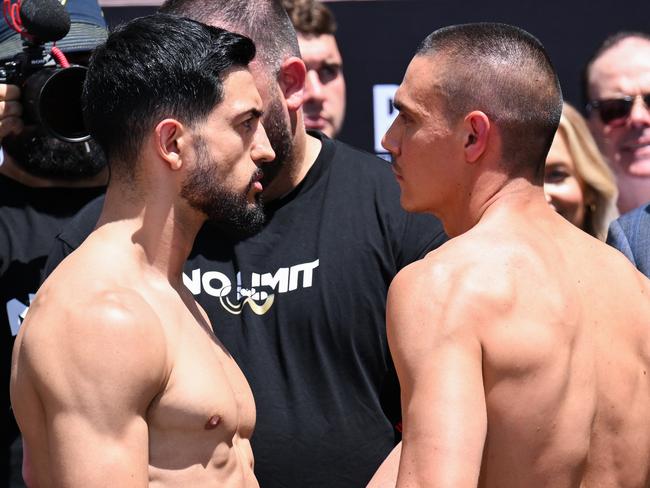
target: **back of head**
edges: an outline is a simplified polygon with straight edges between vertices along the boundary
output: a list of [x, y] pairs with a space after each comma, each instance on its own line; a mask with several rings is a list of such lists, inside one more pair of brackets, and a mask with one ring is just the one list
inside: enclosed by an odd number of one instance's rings
[[223, 98], [223, 78], [231, 67], [246, 66], [255, 55], [255, 48], [250, 39], [224, 30], [203, 25], [192, 20], [168, 15], [156, 14], [134, 20], [117, 28], [109, 37], [105, 44], [98, 47], [92, 57], [83, 92], [84, 115], [91, 135], [102, 147], [108, 156], [113, 174], [132, 176], [144, 141], [160, 120], [170, 117], [190, 126], [205, 119]]
[[638, 31], [620, 31], [609, 36], [600, 44], [589, 58], [582, 71], [581, 90], [582, 100], [585, 107], [592, 101], [592, 96], [589, 89], [590, 85], [591, 68], [596, 61], [606, 52], [628, 39], [638, 39], [650, 42], [650, 34]]
[[300, 56], [300, 52], [295, 31], [280, 0], [167, 0], [161, 7], [160, 12], [187, 17], [208, 24], [216, 25], [249, 37], [254, 41], [258, 52], [258, 60], [270, 69], [273, 75], [277, 75], [284, 59], [291, 56]]
[[283, 4], [297, 32], [306, 35], [318, 36], [327, 34], [334, 35], [337, 28], [336, 22], [333, 14], [327, 6], [316, 0], [283, 0]]
[[511, 173], [533, 174], [540, 184], [542, 180], [545, 158], [558, 125], [562, 107], [562, 96], [558, 78], [550, 60], [541, 43], [529, 33], [517, 27], [496, 23], [476, 23], [445, 27], [430, 34], [422, 43], [416, 55], [434, 56], [444, 69], [445, 76], [439, 89], [446, 102], [445, 112], [449, 121], [455, 122], [473, 110], [483, 111], [499, 129], [502, 137], [502, 159]]

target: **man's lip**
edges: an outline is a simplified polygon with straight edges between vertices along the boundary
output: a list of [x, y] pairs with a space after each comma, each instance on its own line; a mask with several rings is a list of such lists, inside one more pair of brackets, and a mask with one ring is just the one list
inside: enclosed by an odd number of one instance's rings
[[329, 122], [327, 118], [320, 116], [313, 116], [305, 115], [304, 120], [307, 128], [314, 129], [321, 129], [325, 127]]
[[650, 140], [643, 140], [641, 141], [637, 141], [625, 143], [622, 147], [625, 150], [630, 151], [634, 151], [650, 146]]

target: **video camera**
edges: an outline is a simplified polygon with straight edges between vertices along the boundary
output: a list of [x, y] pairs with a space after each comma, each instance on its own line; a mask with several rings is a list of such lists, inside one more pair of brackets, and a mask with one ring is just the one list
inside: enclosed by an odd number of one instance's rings
[[87, 69], [82, 66], [70, 65], [62, 51], [55, 47], [46, 53], [45, 43], [57, 41], [65, 37], [70, 29], [70, 18], [65, 9], [58, 0], [18, 0], [14, 3], [10, 0], [2, 0], [4, 20], [10, 27], [21, 35], [23, 42], [23, 50], [11, 59], [0, 66], [0, 83], [18, 85], [22, 90], [23, 119], [26, 125], [39, 124], [50, 133], [61, 140], [69, 142], [82, 142], [88, 140], [90, 136], [84, 126], [81, 105], [81, 96]]

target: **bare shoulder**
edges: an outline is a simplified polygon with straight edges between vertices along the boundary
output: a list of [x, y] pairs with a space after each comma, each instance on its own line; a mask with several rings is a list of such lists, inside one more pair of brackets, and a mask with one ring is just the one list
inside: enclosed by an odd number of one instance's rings
[[[520, 271], [518, 264], [519, 256], [506, 246], [496, 243], [486, 246], [479, 240], [465, 238], [461, 236], [449, 241], [439, 248], [431, 252], [424, 258], [409, 265], [399, 272], [390, 286], [389, 297], [394, 306], [401, 302], [410, 307], [414, 306], [421, 310], [438, 315], [443, 312], [448, 319], [459, 318], [456, 314], [470, 315], [476, 311], [483, 313], [494, 308], [499, 309], [509, 304], [513, 296], [512, 292], [517, 280], [517, 275]], [[446, 320], [443, 322], [460, 323], [454, 320]]]
[[57, 386], [64, 388], [82, 388], [90, 379], [101, 378], [106, 384], [113, 382], [125, 387], [148, 388], [163, 383], [167, 373], [167, 348], [165, 334], [159, 318], [152, 307], [136, 290], [117, 286], [90, 284], [83, 288], [64, 285], [80, 285], [74, 282], [60, 283], [60, 279], [54, 279], [38, 294], [29, 311], [17, 339], [14, 359], [17, 367], [23, 369], [35, 383], [35, 387], [41, 386], [56, 390]]

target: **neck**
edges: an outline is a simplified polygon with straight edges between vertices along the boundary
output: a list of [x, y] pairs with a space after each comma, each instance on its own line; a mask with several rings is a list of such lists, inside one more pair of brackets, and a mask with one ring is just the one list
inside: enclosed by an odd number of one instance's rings
[[292, 118], [294, 116], [300, 117], [294, 122], [292, 119], [292, 127], [294, 127], [293, 140], [293, 157], [290, 163], [284, 165], [279, 173], [264, 191], [263, 196], [266, 201], [271, 201], [279, 199], [289, 193], [301, 183], [319, 155], [322, 145], [321, 141], [307, 134], [302, 119], [302, 110], [292, 114]]
[[451, 238], [460, 235], [468, 231], [479, 223], [488, 214], [496, 209], [511, 206], [517, 207], [523, 202], [538, 202], [547, 207], [542, 186], [532, 184], [528, 178], [520, 177], [513, 178], [505, 175], [491, 175], [491, 185], [483, 181], [477, 181], [471, 191], [465, 193], [469, 197], [459, 200], [457, 204], [438, 215], [446, 232]]
[[167, 198], [164, 192], [141, 192], [128, 184], [115, 184], [111, 183], [107, 191], [103, 210], [96, 227], [106, 226], [114, 236], [115, 232], [126, 233], [135, 249], [135, 254], [145, 267], [149, 267], [155, 273], [161, 275], [175, 288], [180, 290], [182, 286], [182, 273], [184, 264], [191, 251], [195, 237], [205, 220], [202, 214], [183, 203], [179, 203]]
[[91, 177], [75, 180], [67, 180], [63, 178], [52, 178], [37, 176], [30, 173], [21, 167], [11, 156], [4, 152], [4, 160], [0, 168], [0, 174], [5, 176], [26, 186], [36, 188], [58, 187], [71, 188], [97, 187], [106, 185], [108, 180], [108, 168], [106, 167], [97, 174]]

